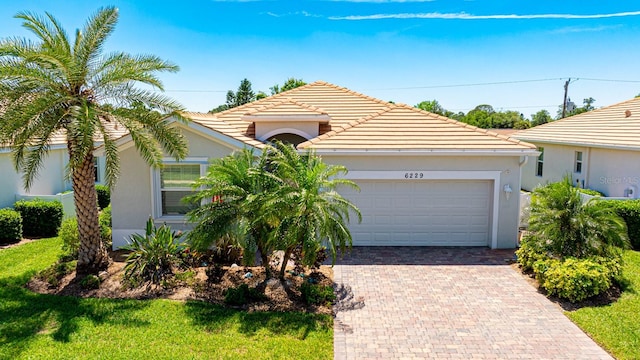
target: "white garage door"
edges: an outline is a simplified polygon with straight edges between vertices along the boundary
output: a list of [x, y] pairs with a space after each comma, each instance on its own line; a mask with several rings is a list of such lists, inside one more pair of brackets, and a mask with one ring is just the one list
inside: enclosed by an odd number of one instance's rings
[[362, 212], [363, 220], [359, 225], [353, 218], [350, 226], [354, 246], [488, 246], [491, 211], [492, 181], [440, 180], [389, 181], [385, 180], [356, 180], [361, 189], [359, 193], [352, 190], [340, 191], [344, 196], [356, 204]]

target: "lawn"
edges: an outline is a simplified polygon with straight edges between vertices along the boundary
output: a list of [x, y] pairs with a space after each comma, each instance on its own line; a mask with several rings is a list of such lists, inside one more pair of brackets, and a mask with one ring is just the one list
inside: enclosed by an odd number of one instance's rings
[[0, 251], [0, 359], [76, 359], [80, 358], [103, 359], [263, 359], [329, 359], [333, 357], [333, 339], [331, 316], [293, 313], [249, 313], [225, 309], [218, 306], [200, 302], [182, 302], [167, 300], [143, 300], [87, 299], [36, 294], [26, 290], [23, 286], [33, 274], [53, 263], [59, 254], [61, 242], [58, 238], [40, 240]]
[[618, 301], [608, 306], [594, 307], [587, 307], [567, 314], [572, 320], [602, 346], [619, 359], [640, 359], [640, 252], [634, 251], [626, 251], [624, 258], [625, 263], [624, 270], [624, 276], [629, 280], [630, 284]]

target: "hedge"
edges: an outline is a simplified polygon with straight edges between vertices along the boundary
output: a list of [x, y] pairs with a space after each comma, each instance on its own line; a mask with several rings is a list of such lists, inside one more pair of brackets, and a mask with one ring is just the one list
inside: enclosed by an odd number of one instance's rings
[[97, 194], [97, 198], [98, 208], [103, 209], [110, 205], [110, 190], [108, 186], [99, 184], [95, 186]]
[[23, 234], [27, 237], [52, 237], [57, 236], [63, 217], [63, 207], [60, 201], [46, 201], [37, 199], [35, 200], [22, 200], [15, 203], [14, 206], [15, 210], [19, 212], [22, 218]]
[[628, 235], [632, 246], [634, 250], [640, 251], [640, 198], [635, 200], [603, 200], [601, 203], [614, 209], [615, 212], [625, 220], [628, 230]]
[[4, 209], [0, 209], [0, 243], [12, 243], [20, 241], [22, 238], [22, 219], [19, 213], [12, 209], [6, 208]]

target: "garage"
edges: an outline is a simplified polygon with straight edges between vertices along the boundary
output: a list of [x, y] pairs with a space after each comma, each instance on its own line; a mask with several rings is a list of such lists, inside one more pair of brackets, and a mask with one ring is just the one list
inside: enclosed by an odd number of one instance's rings
[[492, 203], [493, 181], [488, 180], [355, 180], [360, 187], [360, 192], [353, 190], [344, 190], [340, 192], [361, 210], [363, 221], [359, 224], [353, 220], [350, 226], [354, 246], [490, 246], [490, 234], [492, 219]]

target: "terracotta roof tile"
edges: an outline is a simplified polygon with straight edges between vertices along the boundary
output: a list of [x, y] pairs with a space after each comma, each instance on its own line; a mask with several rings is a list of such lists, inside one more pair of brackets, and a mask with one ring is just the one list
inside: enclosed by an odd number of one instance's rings
[[640, 98], [635, 98], [623, 102], [542, 125], [515, 133], [513, 137], [527, 141], [569, 144], [575, 144], [583, 146], [599, 146], [640, 150], [640, 102]]
[[215, 114], [185, 113], [186, 116], [203, 125], [254, 146], [264, 145], [255, 139], [255, 129], [252, 121], [247, 121], [246, 115], [296, 115], [327, 114], [331, 119], [329, 124], [320, 124], [319, 136], [299, 145], [298, 147], [358, 149], [436, 149], [531, 150], [534, 146], [506, 136], [484, 130], [402, 104], [394, 104], [367, 96], [348, 89], [321, 81], [317, 81], [285, 92]]

